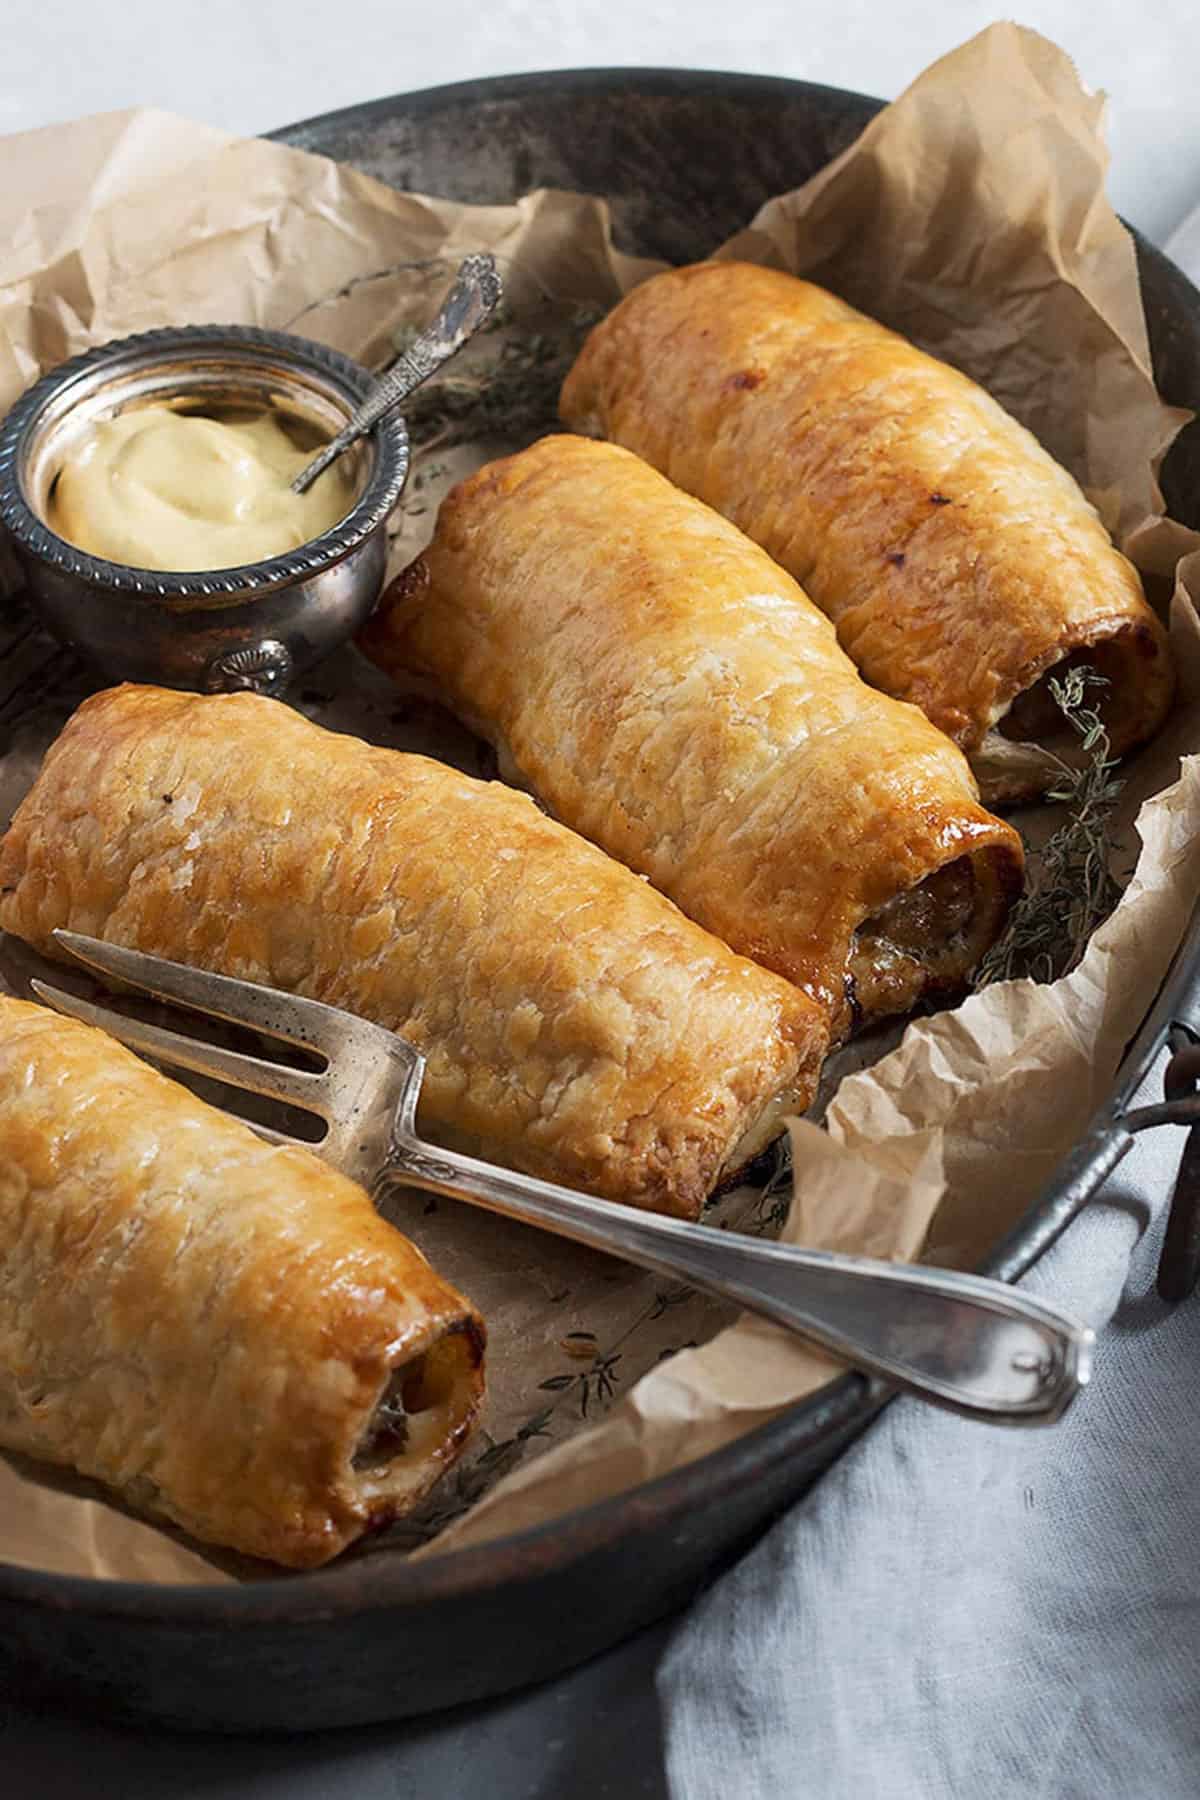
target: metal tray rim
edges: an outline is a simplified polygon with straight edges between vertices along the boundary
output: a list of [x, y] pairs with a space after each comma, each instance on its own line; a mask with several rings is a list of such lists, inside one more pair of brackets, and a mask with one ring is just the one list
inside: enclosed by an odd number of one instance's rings
[[[82, 1610], [95, 1618], [161, 1618], [168, 1613], [181, 1624], [298, 1624], [309, 1619], [388, 1611], [473, 1589], [486, 1580], [495, 1586], [498, 1553], [507, 1557], [500, 1584], [521, 1579], [523, 1559], [536, 1551], [540, 1576], [629, 1531], [629, 1504], [662, 1519], [691, 1503], [712, 1504], [729, 1488], [762, 1467], [764, 1454], [772, 1464], [835, 1432], [865, 1426], [889, 1399], [884, 1388], [848, 1372], [731, 1443], [637, 1487], [518, 1533], [425, 1560], [376, 1555], [301, 1576], [269, 1576], [247, 1584], [158, 1584], [59, 1574], [0, 1562], [0, 1597], [53, 1611]], [[1152, 1063], [1200, 976], [1200, 908], [1198, 904], [1159, 991], [1118, 1070], [1111, 1092], [1048, 1188], [982, 1264], [982, 1272], [1012, 1281], [1027, 1271], [1077, 1216], [1128, 1144], [1121, 1123], [1122, 1109]], [[302, 148], [305, 132], [339, 122], [385, 116], [399, 106], [416, 115], [445, 101], [514, 97], [567, 85], [579, 92], [623, 81], [644, 89], [695, 95], [697, 82], [709, 82], [725, 95], [830, 97], [841, 104], [859, 103], [868, 115], [883, 108], [883, 100], [850, 90], [776, 76], [635, 65], [538, 71], [464, 81], [373, 99], [277, 128], [264, 136]], [[1161, 260], [1192, 294], [1200, 316], [1200, 295], [1174, 263], [1129, 227], [1137, 245]]]

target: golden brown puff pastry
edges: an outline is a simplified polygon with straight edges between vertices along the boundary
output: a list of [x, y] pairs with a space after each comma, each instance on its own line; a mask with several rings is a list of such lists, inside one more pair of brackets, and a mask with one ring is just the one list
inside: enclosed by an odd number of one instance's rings
[[68, 722], [0, 847], [0, 925], [50, 954], [56, 925], [315, 997], [400, 1032], [428, 1057], [419, 1121], [481, 1145], [486, 1156], [613, 1199], [695, 1218], [711, 1188], [780, 1130], [782, 1116], [809, 1104], [828, 1036], [818, 1007], [702, 931], [652, 889], [501, 783], [482, 783], [436, 762], [322, 730], [279, 702], [249, 695], [203, 697], [128, 685], [93, 697]]
[[555, 814], [650, 879], [702, 925], [814, 995], [844, 1031], [852, 998], [865, 1016], [908, 1010], [923, 992], [956, 986], [999, 933], [1022, 870], [1017, 833], [982, 809], [964, 756], [916, 710], [868, 688], [837, 643], [833, 628], [790, 577], [733, 526], [623, 449], [560, 435], [483, 469], [446, 497], [431, 547], [387, 593], [361, 641], [382, 668], [432, 677], [464, 720], [491, 737]]
[[151, 1068], [100, 1031], [0, 994], [0, 1444], [98, 1478], [138, 1510], [170, 1519], [200, 1539], [300, 1569], [324, 1563], [365, 1533], [408, 1511], [457, 1457], [482, 1399], [484, 1329], [478, 1314], [375, 1209], [365, 1191], [306, 1151], [273, 1147]]
[[713, 262], [662, 273], [635, 289], [591, 334], [562, 388], [561, 416], [569, 427], [623, 444], [737, 524], [796, 578], [836, 625], [841, 643], [870, 683], [917, 705], [971, 756], [986, 801], [1016, 800], [1046, 791], [1055, 770], [1044, 750], [1064, 751], [1076, 741], [1048, 691], [1048, 673], [1068, 657], [1091, 664], [1109, 682], [1098, 701], [1119, 755], [1152, 735], [1170, 704], [1172, 681], [1164, 631], [1145, 601], [1137, 572], [1116, 549], [1074, 480], [979, 386], [813, 284], [751, 263]]

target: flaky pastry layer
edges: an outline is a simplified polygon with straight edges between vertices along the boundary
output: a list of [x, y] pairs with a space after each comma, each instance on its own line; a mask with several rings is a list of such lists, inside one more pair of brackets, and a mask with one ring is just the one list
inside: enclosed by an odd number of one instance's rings
[[[986, 801], [1013, 800], [1044, 792], [1058, 773], [1045, 756], [1013, 754], [1011, 739], [1064, 749], [1071, 737], [1045, 690], [1047, 672], [1082, 651], [1110, 683], [1098, 700], [1118, 755], [1149, 737], [1165, 717], [1173, 687], [1164, 630], [1145, 600], [1137, 572], [1117, 550], [1074, 479], [979, 386], [823, 290], [788, 274], [743, 262], [711, 262], [662, 273], [636, 288], [591, 334], [561, 390], [561, 415], [567, 426], [623, 444], [737, 524], [795, 577], [836, 624], [841, 643], [871, 683], [917, 705], [973, 758]], [[1040, 702], [1023, 712], [1013, 703], [1036, 686]]]
[[0, 995], [0, 1444], [100, 1479], [137, 1510], [168, 1519], [204, 1541], [297, 1568], [322, 1564], [368, 1531], [408, 1511], [457, 1457], [482, 1400], [484, 1329], [476, 1310], [435, 1273], [415, 1246], [378, 1216], [366, 1192], [307, 1152], [265, 1145], [245, 1126], [202, 1103], [97, 1030]]
[[56, 925], [312, 996], [399, 1032], [427, 1055], [420, 1124], [470, 1137], [501, 1162], [618, 1200], [692, 1217], [763, 1118], [809, 1105], [827, 1042], [826, 1023], [813, 1003], [697, 927], [646, 884], [503, 784], [480, 782], [432, 760], [376, 747], [320, 729], [280, 702], [249, 695], [203, 697], [125, 685], [87, 700], [55, 743], [0, 848], [0, 925], [51, 954]]
[[389, 590], [361, 639], [366, 652], [391, 673], [433, 680], [465, 721], [492, 738], [556, 815], [641, 873], [726, 943], [806, 988], [844, 1031], [854, 1003], [863, 1016], [907, 1010], [922, 993], [956, 986], [999, 932], [1022, 870], [1020, 839], [982, 808], [963, 754], [918, 711], [867, 687], [837, 642], [833, 627], [790, 577], [735, 527], [619, 447], [560, 435], [479, 471], [446, 497], [431, 546]]

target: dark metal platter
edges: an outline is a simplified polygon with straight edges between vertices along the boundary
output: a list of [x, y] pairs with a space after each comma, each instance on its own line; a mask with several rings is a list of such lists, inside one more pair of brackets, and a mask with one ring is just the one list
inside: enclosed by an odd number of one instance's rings
[[[0, 1567], [0, 1691], [30, 1693], [116, 1715], [217, 1730], [302, 1730], [406, 1716], [479, 1699], [558, 1673], [683, 1604], [820, 1475], [886, 1402], [885, 1393], [850, 1374], [720, 1452], [624, 1495], [500, 1543], [417, 1563], [375, 1558], [309, 1576], [225, 1587], [175, 1587], [99, 1582]], [[860, 95], [781, 79], [695, 72], [618, 69], [528, 75], [465, 83], [354, 107], [275, 132], [278, 140], [348, 162], [395, 186], [474, 203], [503, 202], [544, 184], [609, 194], [621, 248], [678, 262], [696, 259], [743, 225], [767, 196], [799, 185], [852, 140], [883, 103]], [[1188, 1049], [1188, 1022], [1200, 1025], [1200, 920], [1198, 915], [1104, 1105], [1049, 1189], [987, 1262], [988, 1272], [1013, 1280], [1035, 1262], [1096, 1191], [1141, 1127], [1200, 1119], [1200, 1056]], [[1173, 403], [1200, 409], [1200, 294], [1162, 254], [1135, 235], [1158, 388]], [[1193, 1281], [1200, 1178], [1200, 1129], [1184, 1159], [1196, 1179], [1180, 1183], [1162, 1280], [1177, 1298]], [[1200, 526], [1200, 426], [1191, 426], [1172, 450], [1163, 479], [1174, 516]], [[1165, 1105], [1128, 1112], [1128, 1101], [1172, 1030], [1176, 1050]]]

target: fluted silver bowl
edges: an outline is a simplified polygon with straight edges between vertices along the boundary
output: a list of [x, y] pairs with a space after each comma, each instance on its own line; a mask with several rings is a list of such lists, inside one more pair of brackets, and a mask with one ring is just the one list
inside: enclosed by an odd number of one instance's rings
[[375, 604], [386, 566], [386, 523], [403, 490], [409, 467], [409, 441], [404, 419], [391, 415], [346, 456], [356, 496], [347, 515], [330, 529], [295, 550], [234, 568], [180, 573], [145, 570], [93, 556], [61, 538], [45, 521], [53, 484], [71, 450], [98, 421], [146, 401], [193, 395], [215, 406], [279, 407], [311, 429], [315, 443], [341, 429], [370, 382], [369, 372], [348, 357], [308, 340], [275, 331], [239, 326], [201, 325], [150, 331], [93, 349], [53, 369], [22, 396], [0, 427], [0, 521], [8, 533], [34, 602], [57, 637], [88, 654], [111, 677], [212, 691], [249, 687], [274, 693], [358, 629]]

